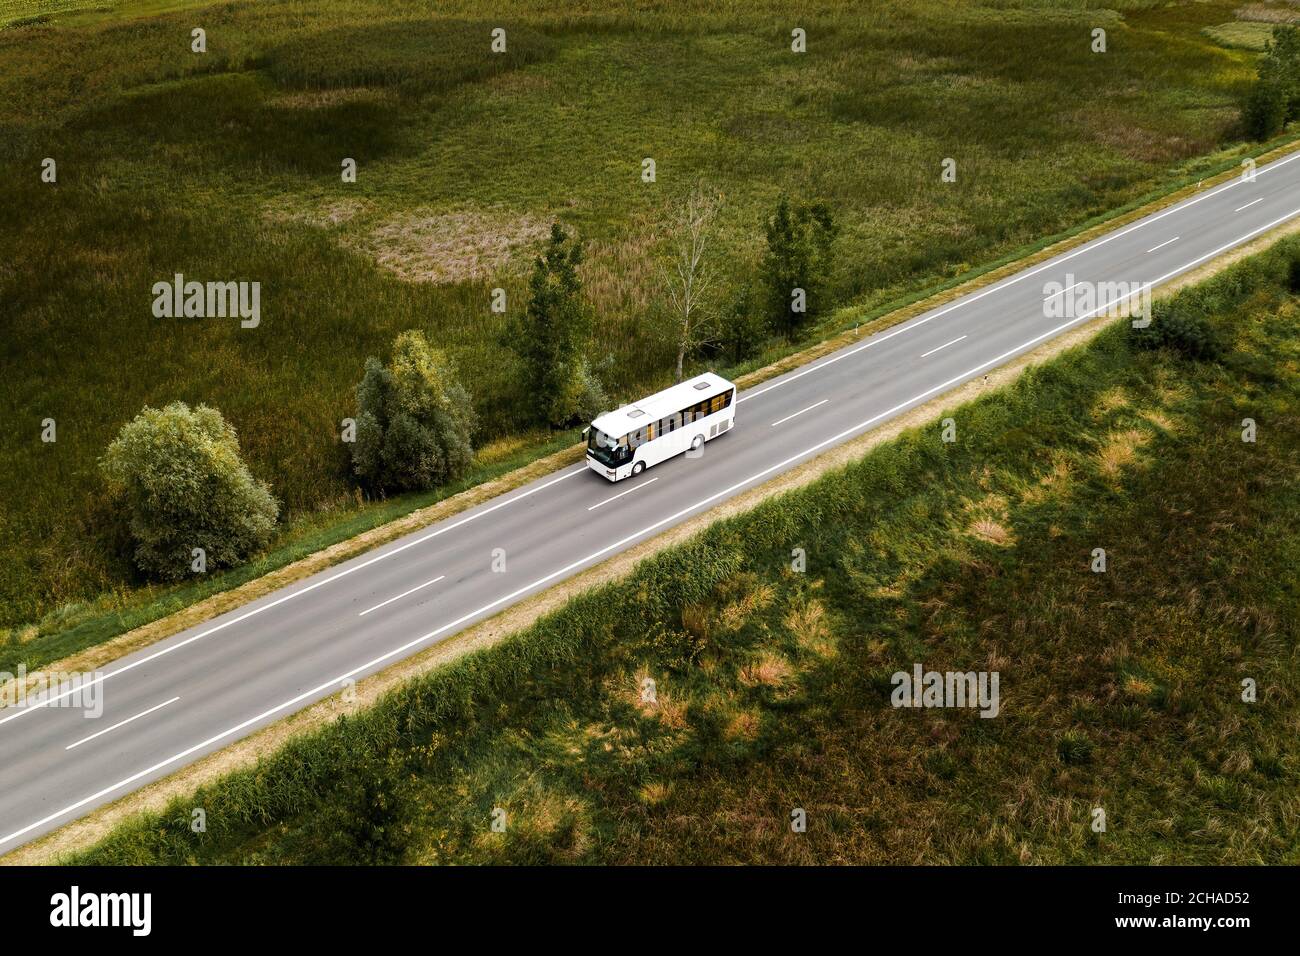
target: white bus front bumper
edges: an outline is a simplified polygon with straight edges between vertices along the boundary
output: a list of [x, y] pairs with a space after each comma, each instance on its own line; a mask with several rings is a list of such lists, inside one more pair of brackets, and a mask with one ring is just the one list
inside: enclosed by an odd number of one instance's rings
[[596, 460], [592, 456], [587, 456], [585, 460], [588, 467], [611, 482], [616, 481], [627, 473], [628, 469], [615, 469], [609, 468]]

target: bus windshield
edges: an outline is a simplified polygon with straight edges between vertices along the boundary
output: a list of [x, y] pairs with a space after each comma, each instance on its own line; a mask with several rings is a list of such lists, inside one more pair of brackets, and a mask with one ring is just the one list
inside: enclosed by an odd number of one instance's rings
[[610, 468], [615, 468], [623, 464], [631, 458], [631, 451], [626, 438], [614, 438], [593, 427], [590, 431], [588, 442], [588, 453], [599, 462]]

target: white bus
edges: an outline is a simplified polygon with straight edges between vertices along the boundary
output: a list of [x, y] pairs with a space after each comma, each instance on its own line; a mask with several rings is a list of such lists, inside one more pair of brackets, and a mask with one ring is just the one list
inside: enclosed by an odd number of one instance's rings
[[713, 373], [705, 373], [629, 405], [597, 417], [586, 431], [588, 442], [586, 462], [591, 469], [612, 481], [639, 474], [646, 468], [686, 451], [700, 449], [704, 443], [730, 430], [734, 426], [736, 388], [734, 384]]

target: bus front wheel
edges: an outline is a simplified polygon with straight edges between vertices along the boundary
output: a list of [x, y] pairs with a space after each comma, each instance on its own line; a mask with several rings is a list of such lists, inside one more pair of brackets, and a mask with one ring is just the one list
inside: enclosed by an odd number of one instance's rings
[[645, 462], [636, 462], [633, 467], [631, 474], [632, 476], [636, 476], [642, 473], [645, 468]]

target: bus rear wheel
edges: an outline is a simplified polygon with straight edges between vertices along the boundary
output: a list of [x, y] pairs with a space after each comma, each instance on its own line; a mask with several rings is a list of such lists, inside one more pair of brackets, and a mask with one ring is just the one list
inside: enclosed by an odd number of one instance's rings
[[704, 443], [705, 439], [702, 434], [698, 434], [693, 439], [690, 447], [692, 451], [698, 451]]

